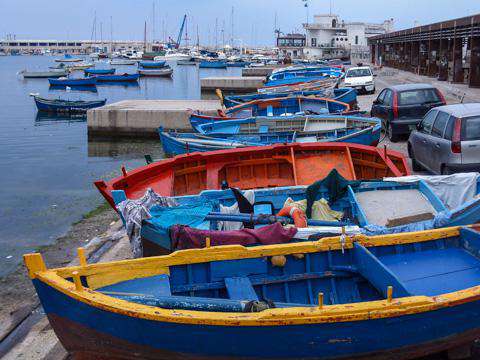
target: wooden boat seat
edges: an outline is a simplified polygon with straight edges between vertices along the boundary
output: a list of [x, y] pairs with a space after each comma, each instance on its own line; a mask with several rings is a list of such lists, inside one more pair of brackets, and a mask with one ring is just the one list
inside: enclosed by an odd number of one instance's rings
[[401, 297], [410, 296], [411, 294], [392, 271], [387, 268], [382, 262], [367, 249], [360, 244], [356, 243], [354, 245], [354, 261], [359, 273], [366, 279], [385, 297], [387, 297], [387, 292], [388, 286], [393, 286], [393, 297]]
[[155, 296], [171, 296], [170, 280], [169, 276], [165, 274], [158, 275], [144, 278], [133, 279], [121, 282], [98, 289], [103, 292], [107, 292], [125, 293], [146, 295]]
[[257, 295], [255, 291], [249, 278], [245, 277], [236, 277], [232, 278], [225, 278], [225, 285], [230, 299], [235, 300], [259, 300]]

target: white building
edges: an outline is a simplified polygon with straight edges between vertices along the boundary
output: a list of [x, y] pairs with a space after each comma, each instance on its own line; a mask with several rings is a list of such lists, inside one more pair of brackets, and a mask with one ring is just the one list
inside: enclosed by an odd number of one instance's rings
[[393, 31], [393, 19], [387, 20], [380, 24], [376, 24], [357, 22], [352, 22], [348, 23], [340, 19], [338, 15], [314, 15], [314, 23], [302, 24], [306, 31], [306, 45], [303, 52], [305, 57], [309, 59], [351, 58], [352, 62], [365, 62], [370, 60], [367, 38], [371, 36], [387, 33]]

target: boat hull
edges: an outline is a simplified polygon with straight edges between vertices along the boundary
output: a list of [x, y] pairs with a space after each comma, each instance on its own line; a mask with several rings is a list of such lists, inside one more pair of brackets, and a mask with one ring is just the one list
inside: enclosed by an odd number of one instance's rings
[[38, 111], [52, 113], [83, 113], [90, 109], [98, 107], [105, 105], [106, 100], [92, 101], [80, 103], [75, 101], [69, 102], [64, 102], [60, 103], [46, 99], [42, 99], [35, 97], [35, 101]]
[[227, 67], [227, 63], [223, 61], [201, 61], [199, 64], [199, 68], [207, 68], [226, 69]]
[[85, 69], [84, 72], [85, 74], [100, 75], [109, 75], [114, 74], [116, 70], [114, 69]]
[[345, 179], [376, 179], [388, 176], [398, 176], [409, 175], [410, 171], [405, 156], [395, 151], [348, 143], [308, 143], [304, 144], [294, 143], [226, 150], [203, 153], [193, 153], [159, 161], [131, 171], [109, 181], [98, 181], [94, 184], [114, 209], [115, 207], [112, 195], [112, 190], [124, 190], [127, 198], [134, 199], [142, 197], [147, 189], [151, 188], [160, 195], [169, 196], [196, 194], [203, 190], [221, 188], [222, 181], [226, 181], [230, 186], [245, 189], [300, 185], [308, 185], [327, 176], [334, 167]]
[[356, 358], [407, 359], [423, 356], [470, 343], [479, 336], [480, 300], [462, 303], [449, 307], [407, 315], [384, 318], [378, 317], [367, 320], [293, 325], [287, 324], [258, 326], [228, 326], [165, 322], [130, 316], [128, 312], [116, 312], [104, 310], [70, 297], [38, 280], [33, 280], [36, 289], [53, 329], [67, 351], [76, 359], [205, 359], [209, 358], [262, 359], [339, 359]]
[[139, 74], [120, 74], [118, 75], [96, 75], [95, 77], [97, 82], [137, 82], [140, 76]]
[[165, 68], [161, 69], [139, 69], [138, 72], [141, 76], [170, 77], [173, 73], [173, 69], [169, 68]]
[[49, 78], [48, 80], [50, 85], [53, 86], [64, 86], [62, 87], [69, 86], [95, 86], [96, 84], [96, 80], [95, 76], [90, 78], [78, 79], [55, 79]]

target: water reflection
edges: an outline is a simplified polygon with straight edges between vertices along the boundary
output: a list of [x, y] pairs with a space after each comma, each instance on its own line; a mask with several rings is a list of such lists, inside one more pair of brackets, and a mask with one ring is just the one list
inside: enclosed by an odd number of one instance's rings
[[68, 86], [69, 89], [67, 89], [67, 86], [59, 85], [50, 85], [49, 89], [49, 93], [50, 91], [54, 91], [63, 90], [67, 92], [71, 90], [78, 91], [84, 91], [97, 93], [98, 91], [96, 87], [97, 86]]
[[62, 123], [79, 122], [86, 122], [87, 118], [86, 119], [86, 114], [74, 114], [70, 115], [60, 114], [54, 114], [41, 112], [37, 112], [35, 119], [35, 126], [49, 125], [53, 125]]

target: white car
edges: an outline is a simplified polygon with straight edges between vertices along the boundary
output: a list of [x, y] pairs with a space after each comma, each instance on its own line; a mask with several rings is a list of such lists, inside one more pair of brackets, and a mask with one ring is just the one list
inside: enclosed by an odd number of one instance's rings
[[365, 66], [363, 67], [352, 67], [347, 70], [344, 79], [344, 87], [351, 87], [357, 89], [357, 91], [363, 91], [372, 95], [375, 91], [374, 75], [370, 67]]

